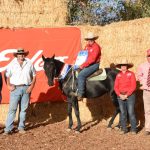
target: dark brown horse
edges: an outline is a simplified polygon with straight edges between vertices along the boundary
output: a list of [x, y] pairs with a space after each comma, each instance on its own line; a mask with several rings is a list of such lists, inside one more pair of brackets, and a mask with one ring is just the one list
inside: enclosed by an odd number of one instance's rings
[[[76, 130], [80, 132], [81, 124], [79, 112], [78, 102], [77, 97], [71, 96], [71, 94], [69, 94], [73, 91], [76, 91], [76, 87], [77, 79], [75, 75], [75, 71], [71, 68], [67, 74], [64, 79], [59, 78], [60, 73], [64, 65], [64, 63], [60, 61], [55, 59], [55, 56], [54, 56], [50, 58], [46, 58], [43, 56], [42, 56], [44, 63], [44, 67], [45, 73], [48, 79], [48, 83], [50, 87], [51, 86], [54, 84], [54, 79], [56, 76], [59, 80], [60, 86], [63, 92], [67, 97], [68, 104], [68, 108], [69, 124], [68, 128], [71, 129], [73, 124], [72, 115], [72, 107], [74, 108], [77, 121], [78, 124]], [[114, 113], [113, 116], [109, 122], [108, 127], [110, 129], [117, 114], [120, 112], [118, 103], [117, 96], [114, 91], [114, 81], [118, 72], [119, 71], [114, 68], [105, 68], [106, 70], [107, 77], [105, 80], [101, 81], [87, 81], [86, 84], [86, 97], [89, 98], [93, 98], [101, 96], [105, 94], [105, 93], [109, 93], [111, 97], [113, 103], [115, 107], [116, 108]]]

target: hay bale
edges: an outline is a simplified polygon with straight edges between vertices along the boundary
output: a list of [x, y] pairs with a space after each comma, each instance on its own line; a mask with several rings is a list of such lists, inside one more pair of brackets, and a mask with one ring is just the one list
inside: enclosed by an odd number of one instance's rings
[[[8, 112], [9, 106], [8, 104], [3, 104], [1, 105], [0, 106], [0, 115], [1, 113], [0, 118], [0, 125], [4, 125], [6, 121]], [[17, 110], [15, 121], [19, 120], [18, 119], [18, 112], [20, 111]]]
[[[27, 124], [35, 125], [39, 126], [41, 125], [45, 125], [50, 123], [54, 123], [66, 120], [67, 121], [66, 125], [67, 127], [68, 122], [67, 107], [67, 103], [65, 102], [42, 102], [44, 103], [31, 104], [28, 109], [27, 116]], [[84, 99], [84, 102], [80, 101], [79, 104], [80, 116], [82, 123], [87, 122], [91, 122], [95, 123], [95, 121], [98, 122], [104, 122], [105, 125], [107, 125], [113, 114], [115, 109], [109, 96], [107, 94], [103, 96], [95, 99], [90, 100]], [[136, 104], [135, 108], [137, 121], [142, 127], [144, 124], [144, 109], [143, 104], [142, 93], [141, 91], [137, 91], [136, 96]], [[0, 124], [4, 125], [7, 117], [8, 109], [9, 105], [5, 104], [1, 105], [0, 106]], [[119, 116], [117, 116], [114, 122], [114, 126], [115, 125], [119, 122]], [[75, 122], [77, 121], [75, 116], [74, 109], [72, 113], [73, 117], [73, 121]], [[18, 110], [17, 112], [16, 119], [15, 119], [17, 122], [18, 118]]]
[[[108, 67], [111, 62], [117, 63], [116, 62], [118, 58], [126, 57], [134, 63], [133, 71], [136, 71], [138, 65], [145, 60], [145, 51], [149, 48], [150, 38], [149, 39], [150, 32], [150, 28], [149, 24], [150, 22], [150, 18], [144, 18], [131, 21], [125, 21], [111, 24], [103, 27], [97, 26], [88, 26], [90, 25], [76, 26], [81, 29], [82, 37], [82, 45], [85, 45], [84, 37], [88, 31], [92, 31], [98, 35], [99, 35], [99, 39], [96, 41], [101, 44], [102, 50], [102, 56], [101, 67]], [[1, 0], [0, 5], [0, 27], [4, 27], [12, 28], [19, 27], [23, 28], [32, 27], [64, 27], [66, 23], [67, 9], [67, 0], [59, 0], [55, 1], [49, 0], [33, 0], [35, 1], [28, 0], [18, 1], [18, 3], [13, 0]], [[90, 120], [103, 118], [107, 120], [113, 114], [114, 108], [111, 102], [108, 97], [103, 96], [90, 102], [90, 100], [85, 103], [80, 102], [79, 105], [80, 108], [81, 120], [86, 122]], [[62, 107], [63, 108], [61, 112], [65, 113], [66, 104], [47, 104], [37, 104], [36, 108], [37, 114], [40, 112], [46, 112], [46, 116], [50, 115], [57, 120], [57, 115], [62, 115], [55, 112], [57, 112], [56, 108]], [[0, 122], [4, 123], [6, 119], [8, 109], [8, 105], [0, 105]], [[142, 106], [140, 105], [142, 101], [142, 96], [138, 96], [137, 108], [141, 111], [137, 114], [141, 118], [144, 116]], [[33, 112], [29, 109], [30, 111], [28, 120], [30, 121], [30, 118], [35, 119], [40, 119], [35, 117]], [[62, 120], [68, 118], [63, 114]], [[53, 111], [49, 112], [49, 109]]]
[[[83, 38], [89, 30], [95, 33], [99, 36], [99, 39], [96, 41], [101, 45], [102, 49], [102, 66], [104, 67], [109, 66], [110, 63], [115, 62], [115, 64], [118, 58], [126, 57], [134, 63], [134, 67], [132, 68], [133, 72], [137, 70], [137, 66], [144, 61], [145, 61], [146, 57], [146, 53], [145, 51], [150, 48], [149, 44], [150, 42], [150, 37], [149, 39], [150, 32], [150, 28], [149, 24], [150, 22], [150, 18], [147, 18], [143, 19], [139, 19], [131, 21], [125, 21], [111, 24], [103, 27], [97, 26], [78, 26], [81, 30], [82, 36]], [[82, 41], [83, 45], [85, 45], [85, 42], [82, 37]]]
[[66, 22], [67, 9], [67, 5], [66, 0], [59, 0], [55, 1], [51, 0], [33, 0], [35, 1], [28, 0], [18, 1], [18, 3], [14, 0], [2, 0], [0, 4], [0, 26], [3, 27], [7, 27], [11, 28], [18, 27], [24, 28], [31, 27], [49, 27], [64, 26]]

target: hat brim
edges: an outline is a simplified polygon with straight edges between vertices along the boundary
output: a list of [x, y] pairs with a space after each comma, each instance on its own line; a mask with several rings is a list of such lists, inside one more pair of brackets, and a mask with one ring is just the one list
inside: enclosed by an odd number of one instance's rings
[[95, 36], [97, 37], [89, 38], [88, 37], [83, 39], [87, 40], [95, 40], [99, 38], [99, 36]]
[[22, 54], [26, 56], [29, 54], [29, 51], [21, 53], [17, 53], [17, 52], [12, 54], [16, 57], [18, 56], [16, 55], [22, 55]]
[[131, 68], [135, 65], [133, 63], [129, 63], [127, 64], [116, 64], [117, 69], [118, 68], [121, 68], [121, 66], [128, 66], [126, 67]]

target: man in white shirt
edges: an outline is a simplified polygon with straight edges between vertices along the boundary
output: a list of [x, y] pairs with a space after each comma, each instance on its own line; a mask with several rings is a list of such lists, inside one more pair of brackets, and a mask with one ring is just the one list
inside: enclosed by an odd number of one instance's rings
[[9, 110], [6, 122], [6, 126], [4, 130], [4, 135], [12, 133], [13, 127], [13, 123], [15, 118], [18, 105], [20, 104], [19, 120], [18, 129], [19, 133], [25, 133], [25, 129], [26, 111], [27, 109], [29, 104], [30, 94], [35, 84], [36, 78], [36, 72], [34, 67], [29, 59], [25, 58], [28, 54], [29, 52], [21, 48], [19, 48], [15, 54], [14, 52], [14, 56], [16, 57], [10, 64], [7, 68], [6, 71], [7, 82], [7, 86], [10, 92], [10, 103]]

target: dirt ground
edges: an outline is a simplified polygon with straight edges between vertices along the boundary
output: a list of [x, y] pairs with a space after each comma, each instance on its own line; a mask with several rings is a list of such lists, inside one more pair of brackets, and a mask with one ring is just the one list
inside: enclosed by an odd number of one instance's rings
[[[16, 132], [11, 135], [5, 136], [2, 134], [0, 134], [0, 150], [150, 150], [150, 136], [144, 136], [144, 115], [142, 99], [142, 95], [138, 93], [137, 95], [136, 112], [137, 119], [140, 124], [138, 129], [139, 131], [137, 135], [131, 135], [130, 132], [124, 135], [120, 135], [119, 132], [113, 129], [109, 132], [107, 129], [108, 118], [113, 114], [112, 104], [110, 100], [106, 100], [107, 97], [103, 97], [103, 100], [98, 100], [90, 101], [87, 105], [94, 118], [95, 121], [83, 122], [81, 117], [82, 125], [81, 133], [78, 134], [73, 131], [69, 132], [66, 130], [68, 126], [67, 115], [67, 103], [45, 103], [33, 105], [30, 105], [27, 115], [27, 119], [26, 128], [27, 132], [24, 134], [20, 134]], [[3, 130], [3, 126], [1, 125], [1, 131]], [[74, 128], [76, 127], [76, 123], [74, 123]], [[97, 115], [96, 110], [98, 110], [98, 114]], [[74, 122], [76, 121], [74, 117]]]
[[5, 135], [0, 134], [0, 150], [78, 150], [113, 150], [149, 150], [150, 148], [150, 136], [145, 136], [144, 133], [144, 129], [140, 130], [137, 135], [132, 135], [128, 133], [124, 135], [120, 135], [119, 133], [120, 132], [113, 129], [110, 131], [107, 130], [105, 121], [99, 122], [101, 123], [95, 122], [91, 122], [83, 124], [82, 133], [77, 134], [73, 131], [69, 132], [66, 131], [67, 126], [67, 122], [65, 121], [60, 121], [62, 122], [58, 122], [47, 124], [48, 125], [44, 124], [39, 125], [33, 124], [28, 124], [27, 127], [27, 132], [24, 134], [14, 133], [11, 135], [3, 136]]

